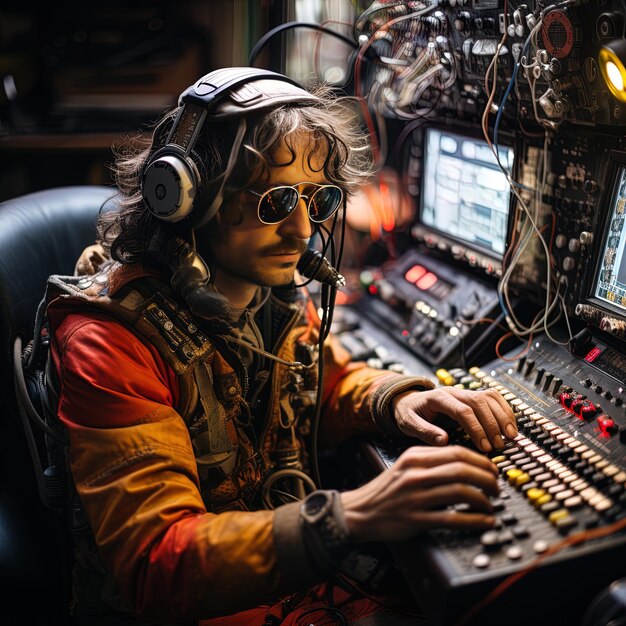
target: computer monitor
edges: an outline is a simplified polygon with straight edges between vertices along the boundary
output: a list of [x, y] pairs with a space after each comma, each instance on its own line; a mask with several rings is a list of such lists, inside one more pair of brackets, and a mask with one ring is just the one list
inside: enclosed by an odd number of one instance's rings
[[[419, 216], [420, 225], [500, 261], [505, 251], [510, 200], [510, 186], [490, 147], [484, 139], [455, 131], [428, 126], [425, 130], [423, 148], [422, 189]], [[500, 164], [506, 171], [511, 171], [514, 155], [513, 147], [500, 145], [498, 149]]]
[[626, 204], [626, 154], [614, 160], [614, 170], [612, 190], [609, 196], [608, 207], [601, 246], [599, 252], [595, 276], [592, 286], [591, 295], [600, 305], [621, 317], [626, 318], [626, 216], [625, 212]]

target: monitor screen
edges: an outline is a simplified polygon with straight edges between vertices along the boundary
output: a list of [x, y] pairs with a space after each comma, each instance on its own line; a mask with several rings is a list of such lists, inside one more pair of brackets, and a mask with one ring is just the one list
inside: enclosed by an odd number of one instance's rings
[[[424, 140], [424, 157], [420, 219], [421, 223], [457, 241], [477, 248], [501, 260], [505, 250], [510, 196], [510, 186], [493, 153], [485, 140], [431, 127], [426, 129]], [[514, 152], [512, 147], [499, 146], [498, 150], [501, 166], [510, 172], [513, 162]]]
[[626, 237], [625, 216], [626, 194], [626, 166], [620, 165], [617, 170], [613, 194], [609, 208], [602, 247], [600, 253], [598, 268], [592, 293], [598, 299], [609, 304], [613, 308], [618, 310], [622, 315], [626, 315]]

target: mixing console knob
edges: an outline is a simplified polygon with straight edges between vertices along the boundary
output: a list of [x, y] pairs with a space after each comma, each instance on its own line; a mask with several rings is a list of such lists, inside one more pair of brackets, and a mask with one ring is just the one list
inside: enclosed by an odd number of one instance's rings
[[423, 346], [427, 348], [433, 345], [436, 339], [436, 338], [433, 333], [427, 332], [422, 338], [421, 342]]
[[517, 367], [517, 371], [521, 373], [523, 368], [526, 361], [526, 357], [522, 356], [518, 361]]
[[567, 242], [567, 237], [563, 234], [561, 233], [556, 236], [555, 241], [555, 246], [560, 249], [564, 247], [566, 247], [565, 246]]
[[597, 184], [595, 180], [593, 179], [586, 179], [583, 184], [583, 189], [586, 193], [590, 194], [594, 193], [597, 189]]
[[564, 408], [569, 409], [570, 409], [572, 405], [573, 399], [570, 393], [565, 392], [560, 394], [559, 398], [560, 402]]
[[449, 386], [453, 385], [456, 382], [453, 376], [444, 368], [441, 368], [436, 371], [436, 376], [442, 385]]
[[526, 363], [525, 376], [528, 377], [532, 371], [534, 367], [535, 361], [531, 359], [528, 359]]
[[582, 231], [579, 236], [579, 240], [582, 245], [589, 245], [592, 243], [593, 239], [593, 233], [585, 231]]
[[544, 379], [543, 390], [543, 391], [547, 391], [554, 377], [554, 375], [550, 373], [547, 373]]
[[555, 395], [559, 393], [562, 383], [563, 385], [563, 380], [559, 378], [555, 378], [553, 382], [553, 395]]
[[534, 382], [535, 386], [538, 386], [542, 378], [545, 371], [545, 369], [543, 368], [538, 368], [535, 378]]
[[569, 240], [568, 246], [568, 250], [573, 253], [578, 251], [580, 248], [580, 243], [579, 239], [573, 238]]
[[580, 410], [575, 411], [580, 418], [585, 420], [593, 418], [597, 414], [598, 410], [594, 404], [588, 401], [586, 401], [581, 404]]
[[563, 270], [567, 272], [571, 271], [575, 268], [576, 264], [574, 259], [573, 258], [568, 256], [563, 259], [562, 266]]
[[607, 415], [603, 414], [598, 417], [598, 424], [600, 428], [602, 433], [606, 435], [610, 435], [617, 431], [617, 427], [615, 423], [611, 417]]

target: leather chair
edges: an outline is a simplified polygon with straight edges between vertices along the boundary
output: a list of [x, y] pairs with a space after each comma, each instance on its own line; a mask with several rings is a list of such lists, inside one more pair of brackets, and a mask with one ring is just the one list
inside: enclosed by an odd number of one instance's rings
[[[0, 440], [2, 444], [0, 486], [0, 623], [15, 624], [59, 625], [72, 623], [67, 615], [70, 587], [69, 546], [61, 513], [45, 508], [39, 494], [36, 465], [30, 454], [24, 427], [19, 416], [14, 388], [13, 361], [14, 340], [19, 336], [24, 346], [32, 337], [37, 307], [44, 294], [47, 277], [51, 274], [72, 274], [76, 260], [84, 248], [95, 240], [97, 218], [100, 208], [116, 193], [113, 188], [101, 186], [75, 186], [39, 191], [0, 203], [0, 403]], [[36, 446], [42, 451], [43, 434], [33, 427]]]

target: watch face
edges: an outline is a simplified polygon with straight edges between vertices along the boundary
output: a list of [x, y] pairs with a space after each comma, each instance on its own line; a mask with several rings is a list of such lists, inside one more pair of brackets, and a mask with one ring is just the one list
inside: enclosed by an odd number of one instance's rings
[[329, 503], [329, 499], [327, 495], [322, 493], [314, 493], [307, 498], [305, 504], [306, 512], [310, 515], [314, 515], [322, 510]]
[[327, 515], [332, 505], [332, 497], [329, 493], [323, 492], [315, 492], [306, 498], [301, 508], [302, 514], [309, 524], [316, 524]]

